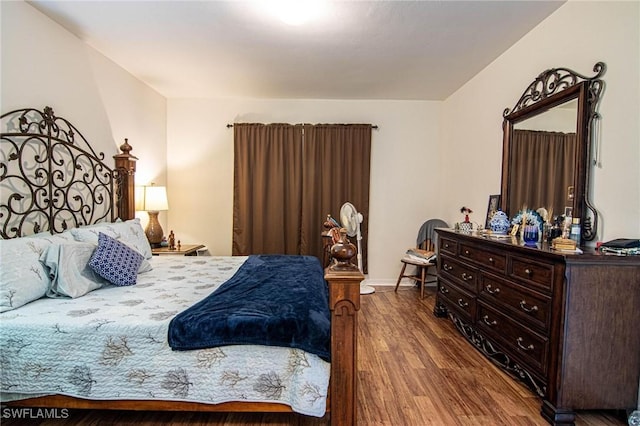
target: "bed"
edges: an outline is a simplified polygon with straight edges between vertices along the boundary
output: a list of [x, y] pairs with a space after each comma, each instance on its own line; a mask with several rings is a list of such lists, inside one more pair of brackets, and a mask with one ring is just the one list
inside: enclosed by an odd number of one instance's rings
[[[0, 293], [0, 344], [2, 351], [2, 401], [15, 406], [69, 408], [196, 411], [295, 412], [318, 417], [328, 416], [332, 425], [356, 425], [357, 313], [359, 309], [359, 285], [364, 276], [336, 251], [335, 263], [323, 271], [316, 258], [275, 256], [227, 257], [152, 257], [134, 210], [134, 180], [136, 160], [127, 139], [115, 156], [113, 168], [106, 164], [104, 154], [96, 152], [75, 126], [49, 109], [27, 108], [2, 115], [0, 171], [0, 231], [3, 241], [3, 271], [14, 269], [41, 274], [38, 290], [9, 292], [5, 283]], [[230, 300], [238, 299], [239, 283], [275, 276], [284, 286], [294, 275], [320, 277], [322, 284], [305, 291], [325, 301], [329, 326], [325, 342], [327, 350], [318, 350], [300, 338], [311, 334], [302, 322], [293, 327], [302, 329], [291, 348], [274, 339], [263, 344], [236, 338], [235, 329], [209, 332], [211, 325], [220, 323], [208, 314], [219, 310], [217, 306], [203, 303], [219, 303], [220, 294], [235, 291]], [[184, 326], [183, 318], [198, 318], [205, 336], [224, 334], [213, 346], [193, 346], [185, 336], [191, 336]], [[112, 267], [114, 250], [126, 253], [126, 266]], [[95, 272], [107, 274], [110, 282], [133, 280], [135, 285], [117, 286], [104, 282], [104, 276], [86, 276]], [[232, 318], [249, 307], [225, 303], [238, 311], [225, 314]], [[288, 268], [286, 274], [275, 268], [263, 273], [261, 268], [274, 268], [272, 261]], [[23, 267], [35, 250], [39, 263]], [[20, 272], [4, 281], [21, 281]], [[260, 281], [256, 291], [268, 289], [266, 282]], [[190, 309], [205, 306], [204, 310], [192, 315]], [[103, 262], [94, 254], [104, 248]], [[87, 259], [97, 264], [89, 272]], [[37, 293], [46, 287], [44, 297]], [[73, 347], [77, 352], [65, 355]]]

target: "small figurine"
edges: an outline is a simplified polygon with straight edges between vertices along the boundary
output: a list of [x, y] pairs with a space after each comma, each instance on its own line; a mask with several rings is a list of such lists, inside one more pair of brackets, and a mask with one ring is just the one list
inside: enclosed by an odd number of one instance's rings
[[171, 230], [169, 236], [169, 250], [176, 250], [175, 241], [175, 236], [173, 230]]
[[460, 209], [460, 212], [464, 214], [465, 216], [464, 222], [466, 223], [470, 222], [469, 215], [470, 214], [474, 212], [469, 208], [464, 206]]
[[181, 244], [180, 240], [178, 240], [177, 245], [177, 250], [180, 251], [181, 249]]

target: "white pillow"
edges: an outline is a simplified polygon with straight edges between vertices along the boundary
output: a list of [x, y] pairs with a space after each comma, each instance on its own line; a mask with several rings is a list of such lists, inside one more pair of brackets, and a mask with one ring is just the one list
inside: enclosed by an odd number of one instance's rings
[[101, 232], [109, 236], [126, 244], [143, 255], [145, 259], [152, 259], [151, 247], [141, 226], [139, 218], [135, 218], [124, 222], [110, 223], [102, 223], [85, 227], [71, 229], [71, 233], [78, 242], [86, 242], [98, 245], [98, 234]]
[[55, 243], [74, 242], [75, 240], [70, 230], [68, 230], [61, 233], [53, 234], [47, 231], [36, 234], [31, 235], [25, 237], [27, 238], [36, 238], [43, 239], [51, 243]]
[[[77, 298], [110, 283], [99, 275], [88, 265], [89, 261], [97, 246], [91, 243], [84, 243], [73, 240], [69, 242], [64, 242], [60, 244], [53, 244], [46, 248], [40, 259], [48, 272], [50, 283], [45, 296], [52, 298], [62, 298], [66, 297]], [[143, 273], [152, 270], [152, 266], [145, 258], [138, 268], [138, 273]]]
[[89, 260], [96, 247], [94, 244], [73, 241], [69, 243], [53, 244], [47, 248], [40, 258], [41, 262], [48, 268], [48, 272], [52, 282], [46, 292], [46, 296], [53, 298], [68, 297], [74, 298], [82, 296], [109, 283], [93, 271], [88, 265]]
[[50, 284], [49, 276], [45, 267], [39, 260], [43, 252], [50, 246], [51, 242], [44, 239], [24, 237], [6, 240], [0, 240], [0, 312], [12, 310], [44, 296]]

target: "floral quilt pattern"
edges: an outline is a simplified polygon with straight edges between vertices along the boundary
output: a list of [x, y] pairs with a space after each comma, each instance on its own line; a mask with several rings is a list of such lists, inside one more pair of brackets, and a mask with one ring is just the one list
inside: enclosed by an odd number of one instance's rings
[[330, 365], [315, 355], [296, 349], [250, 345], [239, 345], [192, 351], [172, 351], [167, 342], [167, 330], [171, 318], [211, 293], [234, 274], [247, 257], [198, 257], [161, 256], [150, 259], [153, 270], [138, 275], [138, 284], [128, 287], [107, 286], [76, 299], [40, 299], [14, 310], [0, 314], [0, 357], [2, 401], [49, 394], [58, 394], [95, 399], [152, 399], [217, 403], [232, 401], [263, 401], [287, 404], [301, 414], [322, 417], [325, 412], [329, 380]]

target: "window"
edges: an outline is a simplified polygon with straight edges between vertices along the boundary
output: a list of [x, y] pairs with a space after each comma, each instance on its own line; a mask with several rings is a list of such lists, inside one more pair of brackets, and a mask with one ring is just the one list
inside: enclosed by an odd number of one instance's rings
[[263, 124], [234, 124], [234, 166], [233, 255], [264, 254], [295, 254], [312, 255], [322, 258], [322, 224], [328, 213], [338, 218], [339, 209], [344, 202], [349, 201], [365, 216], [362, 226], [363, 265], [366, 265], [371, 141], [371, 124], [321, 124], [317, 125]]

